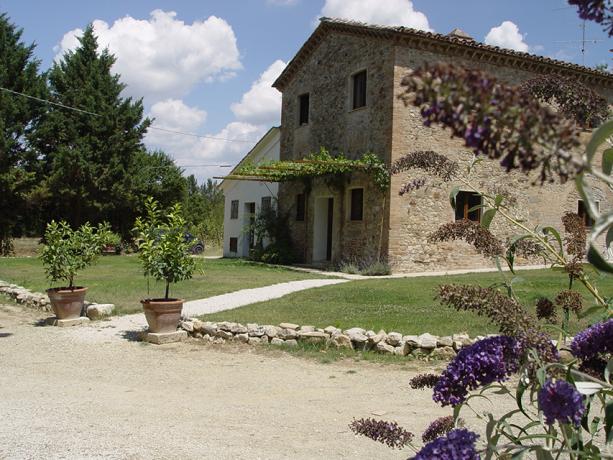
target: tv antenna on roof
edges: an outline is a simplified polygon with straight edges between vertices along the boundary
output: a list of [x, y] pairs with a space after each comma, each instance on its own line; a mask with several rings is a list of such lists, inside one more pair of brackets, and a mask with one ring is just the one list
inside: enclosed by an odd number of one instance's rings
[[[582, 35], [581, 40], [561, 41], [554, 41], [554, 43], [580, 43], [581, 45], [582, 65], [585, 65], [586, 44], [593, 44], [604, 41], [600, 39], [586, 39], [586, 20], [584, 19], [579, 27], [582, 29]], [[554, 11], [562, 10], [567, 9], [574, 8], [571, 6], [566, 6], [568, 7], [555, 8]]]

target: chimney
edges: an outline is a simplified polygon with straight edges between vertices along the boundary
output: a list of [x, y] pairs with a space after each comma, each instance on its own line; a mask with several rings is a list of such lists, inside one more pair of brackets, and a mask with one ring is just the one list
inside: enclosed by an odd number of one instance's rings
[[451, 38], [452, 38], [469, 41], [475, 41], [475, 39], [459, 28], [454, 28], [447, 36]]

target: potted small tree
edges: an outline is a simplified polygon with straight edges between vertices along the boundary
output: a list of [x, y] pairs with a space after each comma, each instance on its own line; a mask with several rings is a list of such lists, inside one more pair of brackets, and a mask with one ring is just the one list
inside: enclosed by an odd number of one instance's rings
[[157, 281], [163, 281], [165, 285], [165, 294], [163, 298], [146, 299], [141, 301], [150, 332], [157, 333], [166, 333], [175, 332], [180, 320], [184, 300], [169, 297], [170, 284], [185, 280], [190, 279], [195, 268], [195, 262], [189, 254], [190, 245], [184, 238], [186, 222], [182, 216], [180, 204], [176, 204], [163, 216], [158, 204], [153, 198], [148, 198], [145, 204], [146, 214], [144, 218], [139, 217], [135, 224], [137, 239], [138, 254], [143, 266], [144, 275], [153, 277]]
[[80, 317], [83, 307], [87, 287], [75, 286], [75, 276], [83, 269], [93, 264], [101, 253], [111, 234], [109, 226], [106, 222], [95, 227], [87, 223], [74, 231], [65, 221], [56, 222], [51, 220], [45, 231], [43, 248], [40, 256], [47, 276], [52, 283], [61, 280], [67, 283], [67, 286], [50, 288], [46, 291], [55, 314], [58, 319], [74, 319]]

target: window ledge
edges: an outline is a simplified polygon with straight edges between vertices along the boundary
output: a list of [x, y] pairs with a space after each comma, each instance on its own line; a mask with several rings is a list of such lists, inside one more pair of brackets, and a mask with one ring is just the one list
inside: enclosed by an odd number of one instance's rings
[[363, 106], [358, 108], [352, 109], [349, 110], [349, 113], [353, 113], [363, 111], [368, 109], [370, 107], [367, 105]]

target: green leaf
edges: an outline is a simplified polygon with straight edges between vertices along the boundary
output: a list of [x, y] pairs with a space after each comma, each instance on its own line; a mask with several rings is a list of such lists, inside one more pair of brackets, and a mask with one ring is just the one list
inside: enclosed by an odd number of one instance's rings
[[550, 452], [539, 446], [540, 447], [537, 447], [535, 451], [536, 457], [537, 460], [553, 460], [554, 458]]
[[495, 206], [498, 207], [501, 205], [505, 197], [503, 195], [497, 194], [495, 197]]
[[546, 370], [543, 368], [539, 368], [536, 373], [536, 376], [539, 383], [542, 387], [545, 383], [546, 377]]
[[613, 375], [613, 358], [612, 358], [608, 360], [607, 365], [604, 372], [605, 380], [608, 383], [610, 383], [611, 375]]
[[584, 395], [592, 395], [598, 392], [603, 389], [602, 385], [596, 382], [586, 381], [576, 381], [575, 386], [578, 392]]
[[613, 401], [609, 401], [605, 407], [605, 431], [606, 443], [611, 443], [613, 440]]
[[483, 213], [481, 220], [481, 226], [484, 228], [489, 229], [491, 223], [497, 212], [498, 211], [495, 208], [489, 209]]
[[613, 168], [613, 148], [609, 148], [604, 151], [602, 157], [602, 168], [603, 172], [607, 175], [610, 175]]
[[482, 209], [486, 207], [486, 205], [482, 204], [478, 204], [480, 205], [476, 205], [468, 209], [467, 212], [473, 212], [479, 209]]
[[603, 272], [609, 273], [613, 273], [613, 265], [609, 264], [602, 256], [598, 250], [591, 243], [590, 245], [587, 256], [588, 261], [593, 265], [599, 270]]
[[543, 233], [546, 234], [550, 234], [557, 240], [561, 253], [563, 250], [563, 246], [562, 239], [558, 231], [554, 227], [548, 226], [543, 228]]
[[610, 227], [607, 232], [606, 237], [606, 244], [607, 248], [611, 246], [611, 243], [613, 243], [613, 227]]
[[517, 385], [516, 394], [515, 398], [517, 403], [517, 406], [526, 417], [530, 418], [529, 416], [524, 409], [523, 406], [522, 398], [524, 393], [527, 388], [527, 387], [523, 382], [521, 378], [520, 379]]
[[587, 158], [590, 165], [596, 152], [599, 146], [603, 144], [609, 137], [613, 136], [613, 120], [609, 120], [601, 125], [599, 128], [594, 131], [592, 136], [587, 146], [586, 151]]
[[454, 186], [450, 192], [449, 196], [451, 207], [455, 209], [456, 203], [456, 198], [459, 192], [460, 192], [460, 187], [458, 186]]

